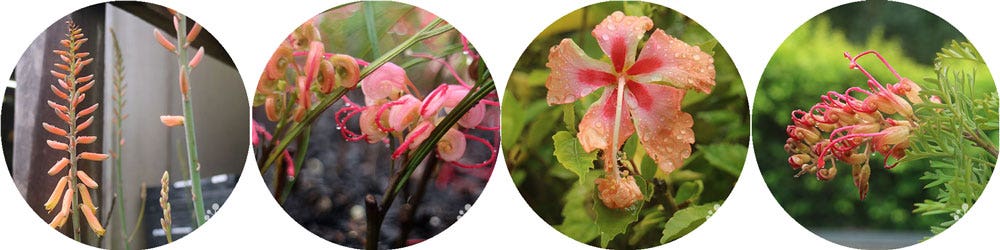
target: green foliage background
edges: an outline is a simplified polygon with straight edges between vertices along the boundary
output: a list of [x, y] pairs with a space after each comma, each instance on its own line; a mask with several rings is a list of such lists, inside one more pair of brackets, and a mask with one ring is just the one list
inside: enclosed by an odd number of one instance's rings
[[[602, 206], [594, 206], [593, 181], [603, 173], [599, 170], [577, 173], [561, 166], [554, 155], [553, 135], [560, 131], [575, 131], [578, 121], [602, 92], [598, 91], [571, 105], [549, 106], [545, 100], [546, 90], [544, 84], [549, 72], [545, 66], [550, 48], [566, 37], [572, 39], [592, 57], [608, 61], [591, 34], [592, 28], [614, 11], [623, 11], [627, 15], [642, 15], [650, 17], [658, 28], [690, 44], [698, 45], [707, 52], [714, 55], [717, 72], [717, 85], [709, 95], [688, 91], [681, 109], [693, 115], [696, 142], [692, 156], [685, 162], [685, 166], [668, 177], [660, 176], [655, 177], [669, 179], [674, 190], [679, 190], [675, 198], [680, 199], [690, 196], [693, 205], [674, 215], [680, 219], [674, 220], [658, 209], [645, 209], [639, 212], [637, 221], [630, 223], [627, 233], [615, 238], [606, 246], [613, 248], [651, 247], [678, 238], [701, 224], [728, 196], [741, 172], [746, 154], [749, 132], [748, 103], [741, 79], [729, 55], [704, 28], [685, 16], [663, 6], [645, 3], [606, 2], [584, 7], [561, 18], [544, 30], [527, 48], [517, 64], [509, 80], [502, 105], [502, 145], [511, 174], [524, 199], [543, 220], [571, 238], [596, 246], [601, 246], [593, 217]], [[636, 148], [634, 135], [626, 144], [626, 151]], [[662, 231], [669, 218], [672, 231]], [[642, 165], [652, 164], [647, 155]], [[570, 142], [575, 141], [575, 132], [561, 134], [574, 136]]]
[[[837, 178], [828, 183], [822, 183], [810, 175], [793, 179], [795, 173], [785, 160], [788, 156], [782, 148], [786, 138], [785, 127], [790, 124], [790, 112], [795, 109], [807, 109], [820, 100], [818, 96], [829, 91], [842, 92], [851, 86], [865, 86], [865, 77], [859, 71], [848, 69], [848, 60], [842, 56], [844, 52], [855, 54], [871, 49], [879, 51], [904, 76], [924, 85], [927, 78], [937, 78], [932, 64], [936, 53], [953, 40], [965, 41], [964, 37], [952, 26], [938, 17], [919, 8], [904, 4], [880, 1], [870, 1], [844, 5], [825, 12], [808, 21], [789, 36], [773, 55], [761, 78], [755, 101], [753, 118], [755, 151], [762, 174], [775, 198], [792, 217], [808, 229], [837, 228], [849, 228], [869, 230], [896, 230], [925, 232], [930, 227], [951, 219], [948, 215], [922, 216], [913, 213], [914, 205], [937, 195], [933, 190], [924, 188], [928, 181], [919, 179], [930, 167], [927, 161], [906, 162], [889, 171], [882, 168], [882, 157], [873, 157], [870, 190], [865, 201], [860, 201], [847, 168]], [[869, 57], [859, 61], [881, 81], [894, 83], [895, 79], [875, 57]], [[977, 78], [974, 98], [984, 97], [989, 93], [996, 93], [995, 86], [987, 71], [986, 77]]]

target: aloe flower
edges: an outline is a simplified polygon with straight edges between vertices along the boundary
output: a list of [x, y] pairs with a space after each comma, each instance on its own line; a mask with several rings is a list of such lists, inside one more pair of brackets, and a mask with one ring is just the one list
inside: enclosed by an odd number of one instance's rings
[[620, 12], [615, 12], [598, 24], [592, 32], [603, 52], [610, 58], [610, 62], [591, 58], [572, 40], [566, 39], [550, 49], [547, 66], [551, 72], [546, 82], [547, 100], [550, 105], [572, 103], [604, 86], [603, 93], [598, 101], [591, 105], [579, 125], [578, 139], [587, 153], [597, 149], [602, 149], [606, 168], [611, 168], [615, 181], [620, 177], [616, 165], [615, 157], [623, 142], [634, 133], [638, 133], [642, 146], [663, 172], [669, 173], [681, 166], [684, 159], [690, 156], [691, 151], [690, 144], [694, 143], [693, 120], [691, 115], [680, 110], [682, 98], [688, 88], [709, 94], [715, 83], [715, 70], [712, 57], [699, 49], [673, 37], [658, 29], [654, 30], [637, 56], [637, 49], [646, 32], [653, 28], [653, 23], [648, 17], [626, 16]]

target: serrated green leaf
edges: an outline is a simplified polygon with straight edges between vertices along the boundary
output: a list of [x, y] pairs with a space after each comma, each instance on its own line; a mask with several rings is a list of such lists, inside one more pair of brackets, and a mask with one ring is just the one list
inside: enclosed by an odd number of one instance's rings
[[703, 152], [703, 156], [709, 163], [711, 165], [733, 176], [738, 176], [742, 170], [743, 163], [746, 158], [747, 150], [746, 146], [726, 143], [718, 143], [704, 146], [699, 145], [698, 149]]
[[676, 212], [667, 222], [664, 226], [663, 236], [660, 241], [662, 243], [667, 243], [683, 236], [692, 231], [705, 222], [716, 210], [719, 205], [718, 203], [709, 203], [709, 204], [687, 207]]
[[[588, 203], [595, 202], [591, 198], [595, 185], [573, 185], [564, 198], [565, 202], [562, 212], [564, 218], [562, 224], [555, 226], [557, 230], [573, 239], [583, 243], [586, 243], [595, 240], [599, 235], [595, 220], [592, 215], [593, 214], [592, 207]], [[585, 182], [592, 183], [599, 175], [601, 171], [591, 171], [585, 178]]]
[[597, 158], [597, 151], [588, 153], [584, 150], [578, 139], [572, 134], [566, 131], [560, 131], [552, 136], [554, 144], [554, 154], [561, 165], [575, 174], [579, 177], [579, 184], [584, 185], [585, 176], [594, 165], [594, 162]]
[[601, 246], [606, 247], [616, 237], [626, 232], [630, 224], [637, 221], [639, 214], [644, 203], [644, 200], [639, 200], [631, 207], [623, 209], [610, 209], [603, 204], [598, 197], [598, 193], [593, 191], [593, 198], [595, 201], [593, 207], [596, 214], [596, 220], [601, 240]]

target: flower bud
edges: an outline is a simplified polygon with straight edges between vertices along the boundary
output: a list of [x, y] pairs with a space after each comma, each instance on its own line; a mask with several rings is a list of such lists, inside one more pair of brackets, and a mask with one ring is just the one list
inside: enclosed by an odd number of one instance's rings
[[185, 116], [171, 116], [168, 115], [164, 116], [160, 116], [160, 119], [163, 124], [168, 127], [171, 127], [184, 125], [185, 120]]
[[457, 161], [462, 158], [466, 150], [466, 141], [465, 134], [453, 128], [450, 128], [437, 144], [437, 151], [440, 158], [448, 162], [452, 162]]
[[597, 185], [598, 195], [603, 204], [607, 207], [613, 209], [622, 209], [630, 207], [636, 202], [643, 199], [643, 196], [633, 176], [626, 176], [623, 178], [610, 178], [606, 176], [604, 178], [600, 178], [594, 181]]

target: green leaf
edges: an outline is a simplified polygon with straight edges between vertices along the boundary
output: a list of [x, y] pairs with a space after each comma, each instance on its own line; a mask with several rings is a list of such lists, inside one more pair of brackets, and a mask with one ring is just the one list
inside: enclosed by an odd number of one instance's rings
[[664, 226], [663, 236], [660, 241], [662, 243], [670, 242], [687, 234], [695, 229], [707, 220], [717, 209], [720, 204], [718, 203], [710, 203], [702, 205], [687, 207], [676, 212], [667, 222]]
[[585, 176], [594, 165], [593, 163], [597, 158], [597, 151], [586, 153], [578, 140], [572, 133], [565, 131], [560, 131], [552, 136], [554, 144], [554, 154], [561, 165], [571, 171], [578, 175], [580, 185], [584, 184]]
[[[598, 237], [599, 233], [593, 217], [593, 211], [590, 211], [592, 207], [588, 204], [595, 201], [590, 199], [595, 185], [573, 185], [564, 198], [565, 202], [562, 212], [564, 218], [562, 224], [555, 226], [557, 230], [575, 240], [585, 243], [592, 241]], [[586, 181], [591, 183], [600, 175], [600, 171], [591, 171], [586, 177]]]
[[703, 191], [704, 187], [702, 180], [693, 180], [695, 181], [685, 182], [678, 188], [677, 192], [674, 196], [675, 202], [678, 204], [684, 203], [686, 201], [691, 200], [692, 202], [698, 199]]
[[630, 224], [637, 221], [639, 214], [644, 203], [644, 200], [639, 200], [631, 207], [623, 209], [611, 209], [605, 206], [599, 199], [597, 190], [593, 194], [594, 203], [593, 207], [596, 214], [597, 227], [601, 237], [601, 246], [606, 247], [616, 237], [626, 232]]
[[643, 238], [649, 233], [663, 226], [667, 219], [667, 217], [663, 210], [657, 209], [643, 215], [639, 222], [634, 226], [633, 225], [633, 230], [628, 239], [628, 244], [632, 246], [638, 245]]
[[565, 125], [567, 130], [574, 134], [578, 133], [577, 132], [577, 128], [576, 115], [575, 108], [576, 102], [562, 105], [563, 109], [563, 121]]
[[705, 146], [698, 145], [698, 149], [703, 152], [703, 156], [709, 163], [711, 165], [733, 176], [738, 176], [742, 170], [743, 163], [746, 158], [747, 150], [746, 146], [726, 143], [719, 143]]
[[515, 145], [524, 128], [524, 117], [522, 112], [523, 108], [522, 104], [514, 97], [511, 91], [506, 91], [501, 104], [502, 116], [501, 125], [503, 128], [501, 131], [501, 144], [504, 149], [509, 152], [511, 148]]

